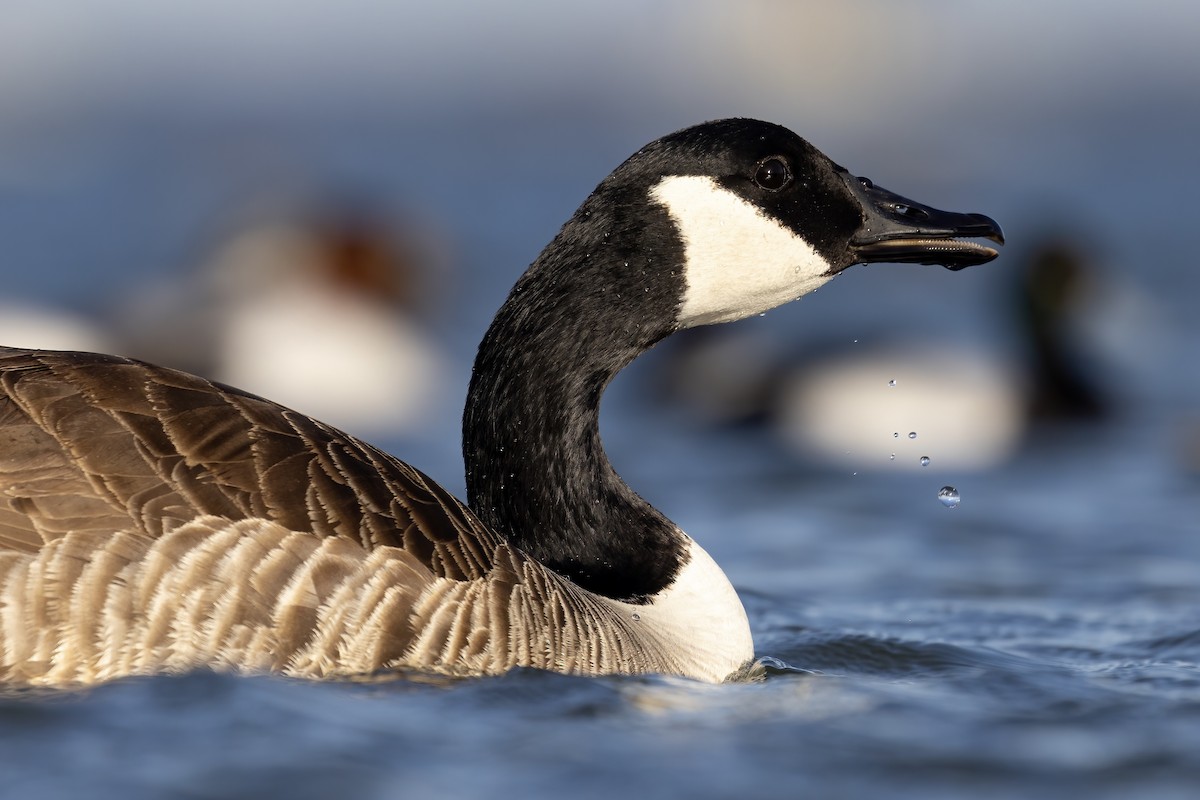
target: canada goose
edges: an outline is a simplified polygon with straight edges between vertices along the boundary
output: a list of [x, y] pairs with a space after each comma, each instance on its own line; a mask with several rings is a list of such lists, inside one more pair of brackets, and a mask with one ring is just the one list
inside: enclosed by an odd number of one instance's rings
[[679, 328], [739, 319], [798, 298], [856, 262], [920, 262], [958, 269], [992, 260], [997, 250], [956, 236], [1003, 240], [999, 226], [985, 215], [947, 213], [909, 201], [850, 174], [786, 128], [751, 120], [724, 120], [677, 131], [642, 148], [604, 179], [517, 283], [480, 344], [462, 423], [468, 506], [415, 469], [336, 429], [253, 395], [180, 372], [107, 355], [0, 350], [0, 598], [1, 670], [8, 681], [48, 684], [87, 683], [130, 674], [208, 668], [276, 672], [314, 678], [401, 667], [457, 674], [491, 674], [520, 665], [577, 673], [668, 673], [717, 682], [736, 673], [754, 657], [747, 617], [729, 581], [703, 549], [620, 480], [604, 454], [598, 433], [599, 397], [614, 375], [647, 348]]
[[[1003, 309], [1013, 329], [1015, 353], [1007, 357], [979, 343], [913, 341], [853, 350], [789, 375], [778, 389], [775, 424], [787, 442], [857, 468], [921, 469], [926, 455], [939, 468], [982, 470], [1004, 464], [1035, 432], [1042, 441], [1048, 425], [1101, 420], [1108, 407], [1104, 393], [1085, 366], [1084, 350], [1069, 332], [1070, 323], [1079, 315], [1088, 265], [1074, 251], [1055, 245], [1038, 249], [1022, 260]], [[915, 442], [907, 439], [910, 431], [919, 434]]]

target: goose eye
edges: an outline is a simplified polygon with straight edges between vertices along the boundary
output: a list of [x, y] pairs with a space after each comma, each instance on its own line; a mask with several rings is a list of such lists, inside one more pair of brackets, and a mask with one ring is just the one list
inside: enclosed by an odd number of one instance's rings
[[775, 156], [767, 158], [760, 162], [754, 176], [754, 181], [760, 188], [770, 191], [778, 191], [788, 184], [792, 177], [786, 162], [780, 157]]

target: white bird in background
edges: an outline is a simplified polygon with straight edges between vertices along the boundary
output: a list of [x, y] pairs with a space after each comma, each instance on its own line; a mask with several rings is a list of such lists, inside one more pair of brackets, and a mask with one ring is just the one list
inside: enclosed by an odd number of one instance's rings
[[707, 424], [752, 423], [765, 425], [790, 448], [818, 463], [860, 470], [919, 470], [930, 459], [939, 467], [982, 471], [1011, 459], [1033, 427], [1104, 419], [1113, 413], [1113, 403], [1088, 363], [1092, 342], [1082, 341], [1078, 316], [1092, 300], [1093, 278], [1087, 259], [1075, 247], [1054, 239], [1040, 244], [1025, 260], [1010, 294], [1001, 299], [999, 311], [1010, 321], [1018, 348], [1008, 353], [969, 342], [916, 340], [905, 336], [887, 344], [841, 346], [805, 352], [798, 358], [779, 357], [762, 331], [700, 329], [668, 358], [662, 381], [672, 398], [690, 406]]
[[249, 226], [222, 245], [186, 284], [161, 287], [140, 296], [122, 316], [128, 341], [124, 354], [186, 370], [266, 396], [337, 426], [375, 436], [418, 430], [436, 404], [444, 384], [443, 355], [417, 312], [430, 313], [430, 290], [444, 261], [423, 241], [396, 237], [368, 218], [343, 213], [307, 220], [287, 220]]

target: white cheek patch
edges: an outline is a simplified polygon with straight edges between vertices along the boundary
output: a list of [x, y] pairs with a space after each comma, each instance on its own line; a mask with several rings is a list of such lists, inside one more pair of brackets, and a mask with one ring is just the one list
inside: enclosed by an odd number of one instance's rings
[[665, 207], [680, 232], [685, 248], [685, 291], [677, 322], [683, 327], [731, 321], [751, 316], [792, 301], [829, 281], [831, 266], [809, 243], [738, 195], [720, 187], [712, 178], [700, 176], [673, 176], [662, 179], [650, 192], [651, 198]]

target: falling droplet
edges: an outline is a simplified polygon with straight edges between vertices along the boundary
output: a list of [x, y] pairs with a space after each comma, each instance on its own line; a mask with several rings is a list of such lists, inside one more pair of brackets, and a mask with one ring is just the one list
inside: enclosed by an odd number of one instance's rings
[[921, 466], [925, 467], [930, 464], [930, 458], [927, 456], [920, 456], [920, 462]]
[[894, 432], [893, 437], [897, 439], [899, 438], [899, 434], [898, 432]]
[[893, 454], [890, 454], [889, 459], [894, 461], [896, 457], [895, 453], [891, 453]]
[[641, 618], [639, 613], [633, 613], [631, 617], [633, 621], [640, 621]]
[[908, 438], [911, 439], [916, 439], [918, 434], [914, 431], [908, 434]]
[[898, 384], [897, 383], [895, 379], [892, 379], [888, 381], [888, 386], [890, 387], [894, 387]]
[[959, 505], [961, 498], [959, 492], [955, 487], [947, 485], [941, 488], [937, 496], [938, 500], [947, 508], [954, 508]]

